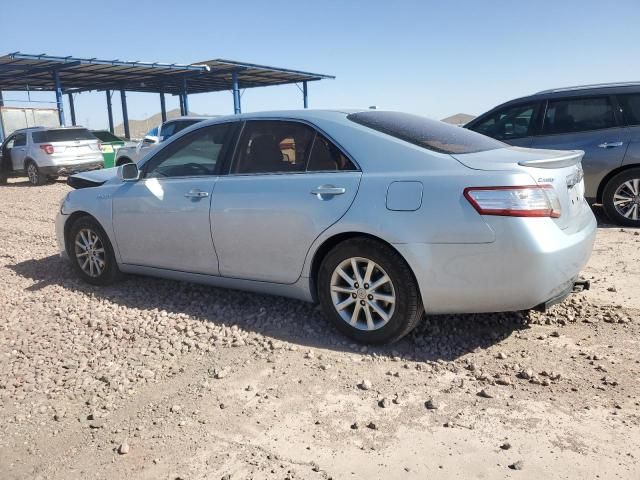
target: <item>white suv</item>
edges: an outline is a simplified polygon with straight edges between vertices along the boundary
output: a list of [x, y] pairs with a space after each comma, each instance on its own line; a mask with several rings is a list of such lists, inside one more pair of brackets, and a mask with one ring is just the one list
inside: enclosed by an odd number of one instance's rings
[[33, 185], [41, 185], [62, 175], [66, 175], [82, 171], [102, 168], [103, 160], [99, 140], [84, 127], [66, 127], [54, 128], [32, 127], [15, 131], [3, 142], [0, 152], [0, 182], [5, 182], [8, 176], [26, 174]]

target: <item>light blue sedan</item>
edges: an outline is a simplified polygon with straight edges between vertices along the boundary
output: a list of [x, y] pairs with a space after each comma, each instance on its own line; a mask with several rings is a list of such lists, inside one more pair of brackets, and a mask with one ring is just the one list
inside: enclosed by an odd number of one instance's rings
[[100, 286], [113, 282], [123, 273], [141, 274], [319, 301], [328, 317], [341, 331], [358, 341], [376, 343], [395, 341], [409, 332], [425, 313], [466, 313], [542, 309], [565, 298], [578, 285], [587, 286], [577, 278], [591, 253], [597, 223], [584, 198], [580, 151], [554, 151], [515, 148], [479, 134], [414, 115], [383, 111], [319, 111], [303, 110], [240, 115], [206, 120], [185, 130], [135, 164], [72, 176], [68, 182], [74, 189], [63, 199], [56, 224], [59, 248], [83, 280]]

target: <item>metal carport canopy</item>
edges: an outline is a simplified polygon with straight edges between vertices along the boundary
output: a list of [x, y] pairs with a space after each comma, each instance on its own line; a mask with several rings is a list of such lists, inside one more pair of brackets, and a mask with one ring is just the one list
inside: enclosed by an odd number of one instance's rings
[[[36, 55], [16, 52], [0, 57], [0, 92], [5, 91], [55, 91], [62, 124], [65, 116], [62, 111], [62, 95], [88, 91], [106, 91], [117, 90], [121, 92], [123, 110], [127, 111], [125, 91], [180, 95], [184, 114], [188, 113], [187, 94], [202, 93], [233, 90], [234, 113], [240, 113], [240, 89], [299, 83], [303, 83], [303, 107], [307, 108], [307, 82], [335, 78], [328, 75], [220, 59], [210, 60], [192, 64], [173, 64], [154, 62], [129, 61], [53, 56], [42, 54]], [[107, 101], [110, 108], [110, 92]], [[160, 101], [164, 105], [164, 96]], [[71, 104], [72, 117], [74, 112]]]

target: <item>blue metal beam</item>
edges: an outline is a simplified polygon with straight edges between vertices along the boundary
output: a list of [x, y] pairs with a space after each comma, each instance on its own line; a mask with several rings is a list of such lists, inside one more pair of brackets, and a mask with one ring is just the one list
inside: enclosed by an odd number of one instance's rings
[[303, 81], [303, 108], [307, 109], [308, 107], [308, 94], [307, 81]]
[[114, 124], [113, 117], [111, 91], [109, 90], [105, 91], [106, 95], [107, 107], [109, 126], [109, 130], [113, 135], [114, 131]]
[[166, 109], [165, 96], [164, 92], [161, 92], [160, 94], [161, 114], [162, 122], [165, 122], [167, 119]]
[[59, 74], [58, 70], [54, 70], [53, 73], [54, 81], [55, 85], [56, 101], [58, 112], [60, 126], [65, 126], [65, 121], [63, 104], [62, 95], [62, 87], [60, 81]]
[[73, 94], [72, 93], [68, 93], [69, 106], [70, 106], [71, 121], [73, 126], [76, 126], [76, 122], [75, 107], [74, 103]]
[[241, 104], [239, 87], [238, 76], [235, 70], [232, 74], [232, 87], [233, 91], [234, 109], [234, 114], [241, 114]]
[[189, 112], [188, 102], [187, 85], [187, 79], [185, 75], [183, 78], [183, 101], [184, 111], [183, 115], [188, 116]]
[[130, 138], [129, 122], [128, 115], [127, 106], [126, 93], [124, 89], [120, 89], [120, 93], [122, 110], [124, 130], [125, 138], [129, 140]]

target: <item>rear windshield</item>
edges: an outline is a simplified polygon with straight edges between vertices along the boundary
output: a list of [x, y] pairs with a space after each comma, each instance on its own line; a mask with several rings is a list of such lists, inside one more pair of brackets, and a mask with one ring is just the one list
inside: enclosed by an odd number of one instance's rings
[[83, 140], [96, 140], [96, 138], [89, 130], [82, 128], [72, 129], [56, 129], [32, 132], [32, 138], [34, 143], [44, 143]]
[[92, 131], [94, 132], [90, 132], [101, 141], [104, 142], [122, 142], [124, 141], [115, 135], [107, 131]]
[[397, 138], [439, 153], [452, 154], [458, 154], [471, 153], [503, 148], [506, 144], [469, 130], [419, 116], [400, 112], [382, 111], [367, 111], [348, 115], [347, 118], [362, 125]]

